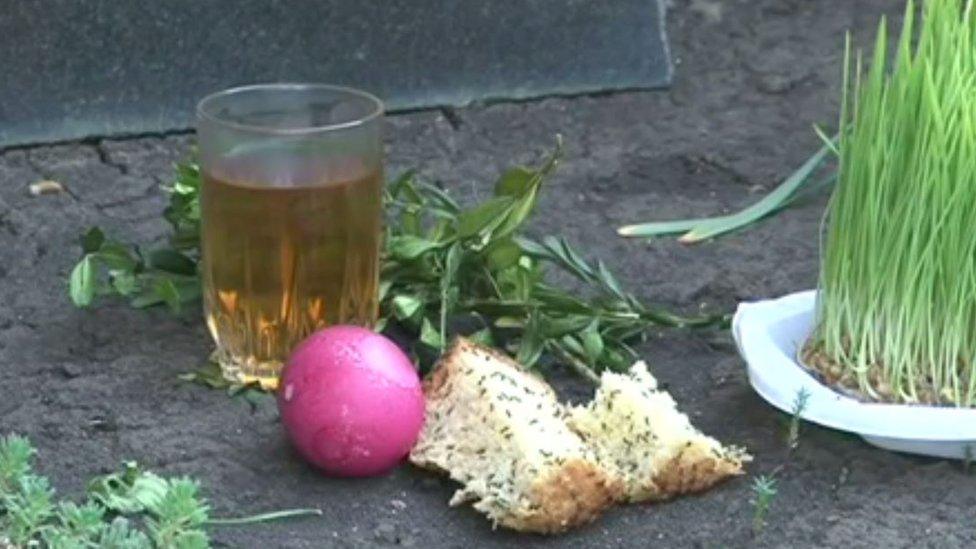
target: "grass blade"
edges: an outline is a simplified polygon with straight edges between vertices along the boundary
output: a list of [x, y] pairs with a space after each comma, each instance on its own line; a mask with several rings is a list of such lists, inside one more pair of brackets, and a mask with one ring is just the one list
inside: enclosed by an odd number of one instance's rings
[[618, 234], [625, 237], [649, 237], [680, 233], [685, 233], [679, 238], [680, 242], [688, 244], [698, 242], [746, 227], [790, 204], [797, 191], [807, 182], [831, 151], [836, 138], [832, 142], [824, 145], [799, 168], [775, 189], [759, 201], [737, 213], [709, 218], [702, 218], [638, 224], [625, 226], [618, 229]]
[[315, 508], [301, 508], [260, 514], [246, 517], [234, 518], [217, 518], [208, 520], [206, 524], [215, 526], [242, 525], [260, 523], [296, 517], [311, 516], [321, 516], [323, 513], [321, 509]]

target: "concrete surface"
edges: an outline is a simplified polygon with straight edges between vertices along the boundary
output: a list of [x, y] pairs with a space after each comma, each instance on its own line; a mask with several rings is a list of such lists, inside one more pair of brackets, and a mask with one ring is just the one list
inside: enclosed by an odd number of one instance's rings
[[[521, 547], [972, 547], [976, 542], [976, 480], [958, 463], [886, 453], [848, 435], [804, 425], [799, 449], [789, 458], [784, 441], [786, 418], [762, 402], [750, 388], [728, 333], [660, 331], [641, 349], [655, 372], [700, 427], [724, 441], [746, 445], [757, 457], [748, 474], [706, 494], [660, 505], [622, 507], [589, 527], [555, 539], [496, 532], [471, 509], [447, 507], [453, 483], [406, 466], [383, 478], [353, 481], [324, 478], [304, 465], [288, 447], [269, 402], [253, 409], [245, 402], [174, 380], [206, 356], [211, 344], [197, 315], [176, 320], [160, 310], [146, 314], [115, 305], [82, 312], [71, 307], [64, 293], [66, 274], [79, 253], [74, 239], [87, 225], [101, 224], [114, 234], [149, 240], [163, 236], [161, 183], [170, 177], [170, 163], [185, 153], [190, 137], [180, 135], [7, 150], [0, 157], [0, 429], [28, 434], [41, 449], [40, 467], [62, 492], [77, 493], [90, 475], [113, 469], [121, 459], [137, 459], [156, 471], [194, 475], [204, 483], [217, 514], [226, 516], [294, 506], [322, 506], [325, 516], [270, 525], [215, 529], [216, 541], [234, 547], [410, 546], [440, 548]], [[803, 161], [818, 144], [811, 123], [831, 124], [835, 116], [843, 29], [853, 26], [862, 44], [872, 39], [878, 14], [900, 12], [900, 1], [697, 0], [677, 3], [670, 19], [678, 66], [675, 87], [667, 92], [632, 93], [416, 113], [390, 119], [389, 162], [392, 172], [410, 165], [441, 179], [461, 197], [485, 196], [490, 179], [510, 162], [537, 160], [559, 131], [567, 138], [566, 161], [545, 191], [534, 231], [561, 234], [608, 262], [644, 298], [684, 309], [730, 309], [737, 300], [772, 296], [813, 286], [817, 269], [817, 234], [824, 197], [745, 232], [695, 247], [684, 247], [669, 239], [649, 243], [617, 239], [611, 230], [624, 222], [724, 211], [753, 201]], [[778, 470], [779, 489], [761, 536], [751, 535], [750, 477]], [[42, 177], [62, 181], [71, 194], [31, 198], [26, 186]], [[559, 372], [552, 375], [566, 393], [583, 396], [587, 385]]]

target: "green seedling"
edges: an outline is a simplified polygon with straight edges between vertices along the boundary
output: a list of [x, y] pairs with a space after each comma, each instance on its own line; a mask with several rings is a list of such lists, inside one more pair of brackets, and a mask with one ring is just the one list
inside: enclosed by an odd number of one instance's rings
[[777, 481], [771, 476], [762, 475], [755, 478], [751, 488], [753, 494], [753, 498], [751, 502], [753, 506], [753, 511], [752, 530], [754, 535], [758, 536], [762, 532], [766, 525], [766, 518], [777, 492]]
[[802, 414], [806, 409], [809, 401], [810, 395], [809, 391], [805, 388], [801, 388], [797, 393], [792, 406], [792, 414], [790, 420], [788, 432], [788, 447], [790, 451], [797, 449], [799, 445], [800, 428], [802, 420]]

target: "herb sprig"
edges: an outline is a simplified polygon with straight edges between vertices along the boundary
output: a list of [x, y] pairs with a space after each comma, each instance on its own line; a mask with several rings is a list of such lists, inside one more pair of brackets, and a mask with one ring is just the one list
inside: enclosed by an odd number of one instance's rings
[[[595, 379], [602, 369], [624, 370], [637, 357], [632, 345], [641, 341], [650, 326], [695, 327], [718, 325], [728, 321], [728, 315], [680, 316], [664, 309], [648, 306], [624, 289], [603, 261], [590, 262], [564, 239], [551, 236], [537, 239], [525, 235], [524, 228], [533, 211], [545, 180], [557, 167], [561, 154], [561, 138], [554, 151], [538, 168], [517, 166], [504, 172], [496, 182], [492, 198], [465, 208], [439, 186], [408, 172], [387, 186], [385, 200], [387, 223], [380, 290], [381, 318], [376, 329], [404, 333], [412, 343], [415, 356], [422, 360], [436, 356], [453, 334], [462, 333], [481, 342], [504, 347], [526, 366], [533, 366], [546, 354], [566, 363], [589, 379]], [[127, 299], [135, 308], [164, 303], [175, 311], [200, 295], [196, 266], [199, 255], [199, 167], [193, 163], [179, 165], [165, 216], [173, 228], [169, 246], [144, 255], [139, 249], [106, 239], [98, 228], [90, 230], [82, 240], [83, 257], [72, 273], [69, 292], [76, 306], [89, 306], [98, 295], [116, 295]], [[581, 288], [564, 289], [551, 284], [546, 275], [556, 269], [574, 277]]]
[[165, 189], [169, 195], [169, 204], [162, 214], [172, 227], [168, 245], [146, 253], [138, 246], [132, 246], [107, 238], [99, 227], [91, 227], [80, 239], [83, 256], [72, 270], [69, 281], [69, 292], [74, 305], [81, 307], [90, 306], [98, 296], [116, 296], [126, 299], [135, 309], [164, 304], [174, 312], [179, 312], [184, 304], [198, 300], [201, 294], [200, 280], [196, 273], [199, 256], [200, 207], [199, 203], [200, 175], [199, 166], [193, 161], [176, 165], [176, 175], [173, 184]]

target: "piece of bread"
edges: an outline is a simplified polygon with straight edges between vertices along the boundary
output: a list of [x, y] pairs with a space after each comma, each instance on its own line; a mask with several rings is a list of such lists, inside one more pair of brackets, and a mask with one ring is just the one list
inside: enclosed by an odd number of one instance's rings
[[426, 423], [409, 459], [419, 466], [444, 472], [463, 485], [450, 501], [453, 506], [469, 501], [496, 524], [528, 532], [556, 533], [593, 520], [614, 502], [660, 500], [706, 489], [725, 478], [742, 473], [742, 464], [750, 459], [742, 450], [727, 448], [696, 430], [666, 391], [660, 390], [642, 362], [635, 364], [627, 374], [604, 373], [594, 399], [587, 405], [569, 408], [561, 404], [550, 386], [506, 356], [459, 338], [425, 381]]
[[516, 530], [543, 533], [556, 533], [593, 520], [623, 495], [623, 486], [597, 463], [592, 449], [566, 425], [566, 411], [548, 385], [506, 356], [459, 338], [425, 381], [426, 411], [425, 426], [409, 458], [414, 464], [447, 472], [455, 480], [463, 484], [451, 500], [452, 506], [474, 500], [474, 508], [486, 514], [493, 522]]
[[569, 415], [569, 425], [595, 449], [599, 463], [612, 474], [622, 479], [625, 487], [625, 499], [632, 502], [667, 499], [684, 494], [702, 491], [731, 476], [741, 474], [743, 463], [752, 459], [743, 451], [734, 447], [726, 448], [716, 440], [703, 434], [694, 427], [687, 416], [676, 409], [676, 403], [666, 391], [658, 389], [656, 381], [643, 362], [637, 362], [626, 374], [604, 372], [593, 400], [585, 405], [572, 408]]

